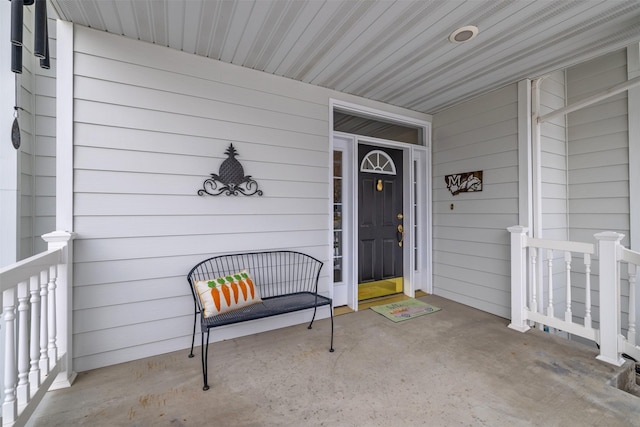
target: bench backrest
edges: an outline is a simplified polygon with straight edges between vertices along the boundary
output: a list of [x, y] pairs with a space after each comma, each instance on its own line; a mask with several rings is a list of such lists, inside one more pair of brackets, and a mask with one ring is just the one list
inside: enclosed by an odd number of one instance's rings
[[194, 283], [199, 280], [208, 280], [229, 275], [243, 270], [247, 270], [259, 292], [262, 299], [293, 293], [306, 292], [317, 293], [318, 279], [323, 263], [314, 257], [295, 251], [270, 251], [266, 252], [259, 252], [221, 255], [207, 259], [199, 263], [188, 273], [187, 278], [194, 298], [199, 307], [199, 300], [194, 291]]

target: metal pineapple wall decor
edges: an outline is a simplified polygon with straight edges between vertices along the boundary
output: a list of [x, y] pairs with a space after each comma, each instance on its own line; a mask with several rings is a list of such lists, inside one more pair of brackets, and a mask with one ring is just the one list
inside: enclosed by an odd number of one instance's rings
[[225, 152], [228, 157], [221, 163], [218, 174], [211, 173], [211, 178], [205, 180], [203, 184], [203, 188], [198, 190], [198, 195], [202, 196], [206, 194], [214, 196], [224, 194], [228, 196], [236, 196], [241, 194], [248, 196], [254, 195], [263, 196], [263, 191], [258, 189], [258, 184], [250, 175], [245, 176], [243, 168], [239, 161], [235, 157], [239, 154], [231, 143]]

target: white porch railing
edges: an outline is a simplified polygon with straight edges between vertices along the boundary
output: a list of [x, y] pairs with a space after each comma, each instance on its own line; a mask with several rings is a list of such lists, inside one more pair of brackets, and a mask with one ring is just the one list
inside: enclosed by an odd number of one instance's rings
[[67, 303], [59, 297], [68, 295], [68, 285], [69, 269], [72, 264], [70, 244], [74, 234], [65, 232], [53, 232], [42, 237], [50, 245], [47, 251], [24, 260], [0, 270], [0, 303], [4, 336], [1, 356], [4, 360], [0, 378], [2, 379], [3, 395], [1, 410], [2, 426], [17, 426], [25, 424], [58, 374], [66, 369], [66, 339], [60, 339], [65, 330], [58, 334], [58, 327], [67, 325]]
[[[511, 319], [510, 328], [523, 332], [529, 330], [532, 323], [556, 329], [591, 340], [599, 344], [600, 352], [598, 359], [619, 366], [624, 363], [622, 352], [640, 360], [640, 348], [636, 344], [636, 327], [637, 321], [636, 298], [637, 274], [640, 263], [640, 254], [623, 247], [620, 242], [624, 235], [613, 232], [596, 233], [597, 246], [587, 243], [540, 239], [528, 237], [526, 228], [521, 226], [507, 228], [511, 234]], [[593, 304], [591, 296], [595, 291], [592, 286], [592, 277], [596, 277], [599, 283], [597, 307]], [[622, 308], [622, 288], [628, 283], [628, 305]], [[598, 253], [598, 276], [592, 273], [591, 258]], [[625, 307], [628, 318], [625, 337], [621, 317]], [[596, 307], [599, 311], [598, 328], [594, 326], [593, 312]], [[563, 312], [556, 316], [559, 301], [553, 301], [559, 294]], [[626, 271], [629, 280], [621, 281], [620, 271]], [[559, 261], [563, 264], [560, 274], [553, 264]], [[574, 305], [584, 306], [579, 315], [574, 312]], [[572, 283], [572, 279], [580, 279], [580, 283]], [[581, 274], [573, 274], [574, 269], [579, 270]], [[577, 259], [579, 268], [573, 268]], [[557, 278], [563, 279], [558, 284]]]

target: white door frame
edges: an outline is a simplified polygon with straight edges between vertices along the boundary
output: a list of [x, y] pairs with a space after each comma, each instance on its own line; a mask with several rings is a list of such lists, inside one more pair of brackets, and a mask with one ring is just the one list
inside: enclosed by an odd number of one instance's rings
[[[335, 305], [347, 305], [354, 311], [358, 311], [357, 284], [357, 270], [355, 266], [358, 260], [357, 243], [357, 178], [359, 166], [357, 162], [357, 147], [359, 143], [403, 150], [403, 192], [404, 196], [403, 209], [405, 213], [404, 224], [407, 231], [403, 253], [404, 293], [411, 297], [415, 297], [415, 291], [419, 289], [429, 293], [433, 292], [432, 275], [432, 239], [431, 166], [431, 123], [415, 119], [336, 100], [330, 100], [329, 122], [330, 126], [330, 153], [337, 149], [343, 152], [343, 204], [342, 208], [343, 252], [342, 257], [343, 281], [335, 285], [333, 293]], [[421, 146], [369, 137], [349, 134], [333, 130], [333, 109], [381, 120], [423, 128], [425, 145]], [[331, 184], [329, 203], [333, 204], [333, 193]], [[331, 268], [333, 272], [333, 256], [330, 255]]]

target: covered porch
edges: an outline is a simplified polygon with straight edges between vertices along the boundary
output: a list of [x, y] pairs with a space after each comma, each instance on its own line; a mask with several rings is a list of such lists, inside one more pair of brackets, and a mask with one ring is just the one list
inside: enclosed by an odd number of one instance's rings
[[226, 426], [351, 425], [593, 425], [626, 426], [640, 425], [640, 400], [637, 386], [634, 395], [617, 387], [632, 377], [633, 362], [628, 361], [620, 368], [596, 360], [597, 349], [534, 329], [523, 334], [506, 327], [509, 320], [436, 296], [429, 295], [418, 298], [443, 309], [438, 312], [395, 324], [370, 309], [336, 316], [336, 353], [325, 351], [330, 320], [319, 320], [311, 331], [299, 325], [212, 344], [210, 358], [210, 391], [202, 392], [198, 357], [189, 360], [188, 349], [80, 373], [73, 387], [49, 392], [30, 421], [33, 426], [196, 425]]
[[[544, 2], [540, 1], [427, 2], [349, 1], [97, 1], [50, 1], [52, 70], [39, 70], [30, 49], [31, 8], [25, 6], [25, 68], [19, 77], [0, 73], [5, 108], [20, 113], [22, 147], [3, 145], [0, 262], [2, 425], [61, 425], [553, 425], [639, 425], [640, 406], [633, 363], [622, 355], [639, 359], [637, 268], [640, 263], [640, 155], [640, 26], [640, 3], [629, 1]], [[201, 392], [199, 359], [186, 358], [192, 328], [191, 296], [183, 277], [194, 264], [215, 253], [295, 248], [325, 261], [319, 289], [341, 307], [339, 286], [358, 285], [354, 267], [342, 284], [331, 271], [350, 253], [352, 267], [361, 255], [356, 248], [356, 205], [336, 225], [336, 181], [350, 181], [334, 171], [357, 170], [358, 135], [344, 143], [334, 120], [341, 109], [394, 123], [422, 123], [423, 143], [373, 141], [404, 150], [406, 239], [403, 248], [408, 296], [421, 289], [431, 294], [418, 296], [444, 310], [396, 325], [364, 307], [336, 318], [336, 354], [327, 353], [328, 309], [309, 332], [301, 316], [219, 333], [210, 350], [210, 392]], [[223, 151], [233, 143], [247, 172], [260, 182], [265, 198], [199, 197], [198, 187], [224, 160]], [[454, 194], [446, 185], [448, 175], [484, 171], [482, 191]], [[469, 43], [455, 43], [447, 36], [462, 23], [475, 23], [482, 32]], [[354, 179], [340, 189], [346, 199], [358, 199]], [[337, 246], [336, 231], [352, 237]], [[338, 151], [345, 159], [338, 169], [333, 158]], [[8, 65], [9, 43], [0, 54]], [[0, 12], [7, 23], [9, 1]]]

